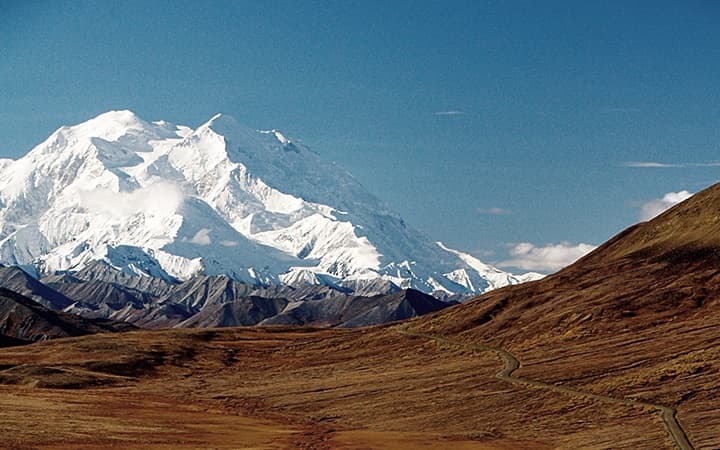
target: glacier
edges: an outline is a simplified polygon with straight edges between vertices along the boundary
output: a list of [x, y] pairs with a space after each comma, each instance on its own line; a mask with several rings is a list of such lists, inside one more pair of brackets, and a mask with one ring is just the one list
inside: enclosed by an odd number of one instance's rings
[[367, 190], [352, 175], [276, 129], [264, 131], [246, 127], [228, 115], [218, 114], [196, 129], [163, 121], [147, 122], [128, 110], [107, 112], [76, 126], [63, 126], [19, 160], [0, 159], [0, 263], [19, 266], [39, 276], [81, 270], [93, 261], [102, 261], [123, 273], [179, 281], [198, 275], [226, 275], [238, 281], [260, 285], [285, 284], [291, 285], [318, 284], [369, 294], [411, 288], [443, 297], [474, 294], [542, 277], [538, 274], [514, 275], [484, 263], [470, 255], [428, 240]]

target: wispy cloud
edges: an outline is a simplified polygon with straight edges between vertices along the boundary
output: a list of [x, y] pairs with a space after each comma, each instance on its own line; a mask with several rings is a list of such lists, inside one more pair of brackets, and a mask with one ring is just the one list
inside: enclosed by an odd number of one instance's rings
[[666, 193], [662, 198], [654, 199], [641, 205], [640, 208], [640, 212], [639, 216], [640, 220], [645, 221], [652, 219], [676, 204], [681, 202], [692, 196], [693, 194], [685, 190], [682, 191]]
[[683, 167], [679, 164], [671, 164], [658, 162], [646, 161], [642, 161], [638, 162], [624, 162], [623, 165], [624, 167], [641, 168], [666, 168]]
[[545, 272], [554, 272], [572, 263], [596, 248], [594, 245], [585, 243], [573, 244], [566, 242], [562, 242], [557, 244], [550, 244], [543, 246], [537, 246], [531, 243], [524, 243], [512, 244], [509, 251], [511, 258], [500, 263], [501, 266], [515, 267], [525, 270]]
[[641, 109], [636, 107], [610, 107], [603, 109], [607, 112], [616, 113], [636, 113], [641, 112]]
[[720, 161], [710, 161], [698, 163], [668, 163], [652, 161], [633, 161], [629, 162], [624, 162], [623, 167], [640, 168], [689, 168], [712, 167], [720, 167]]
[[454, 116], [467, 114], [463, 111], [459, 110], [447, 110], [445, 111], [438, 111], [434, 113], [437, 116]]
[[508, 209], [497, 207], [492, 207], [490, 208], [479, 208], [478, 207], [477, 212], [481, 214], [492, 215], [507, 215], [512, 214], [512, 211]]
[[496, 255], [496, 251], [494, 250], [482, 249], [477, 249], [471, 252], [473, 256], [476, 256], [480, 258], [490, 258], [495, 256]]

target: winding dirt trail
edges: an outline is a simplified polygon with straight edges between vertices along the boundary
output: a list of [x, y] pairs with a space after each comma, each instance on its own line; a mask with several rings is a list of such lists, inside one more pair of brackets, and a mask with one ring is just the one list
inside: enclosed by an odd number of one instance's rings
[[512, 353], [501, 348], [492, 347], [480, 344], [468, 343], [429, 334], [412, 332], [405, 330], [399, 330], [399, 333], [409, 336], [428, 339], [443, 343], [469, 348], [475, 350], [496, 353], [503, 361], [504, 365], [501, 371], [496, 374], [496, 378], [517, 385], [526, 387], [543, 389], [568, 395], [590, 399], [602, 402], [625, 405], [640, 408], [654, 410], [659, 415], [664, 427], [675, 446], [681, 450], [695, 450], [677, 418], [677, 412], [675, 408], [641, 401], [609, 397], [566, 387], [518, 377], [512, 374], [521, 367], [520, 360]]

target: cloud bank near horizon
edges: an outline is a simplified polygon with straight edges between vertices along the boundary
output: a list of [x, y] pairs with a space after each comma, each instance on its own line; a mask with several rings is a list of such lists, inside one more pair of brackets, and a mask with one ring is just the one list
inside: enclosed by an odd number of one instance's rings
[[691, 197], [693, 194], [686, 190], [684, 190], [677, 192], [667, 192], [663, 197], [651, 200], [641, 205], [640, 210], [639, 217], [641, 221], [648, 221], [659, 215], [673, 206]]
[[624, 167], [635, 168], [691, 168], [714, 167], [720, 167], [720, 161], [709, 161], [697, 163], [682, 162], [678, 163], [670, 163], [654, 161], [629, 161], [622, 164]]
[[573, 244], [566, 242], [561, 242], [557, 244], [548, 244], [544, 246], [539, 246], [526, 242], [511, 245], [509, 252], [511, 258], [500, 263], [501, 266], [514, 267], [529, 271], [550, 272], [554, 272], [574, 262], [583, 256], [597, 248], [595, 245], [585, 243]]

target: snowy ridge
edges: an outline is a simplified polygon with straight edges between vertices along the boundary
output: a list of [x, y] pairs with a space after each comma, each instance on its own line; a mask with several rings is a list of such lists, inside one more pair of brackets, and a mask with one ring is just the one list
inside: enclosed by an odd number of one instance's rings
[[34, 268], [39, 274], [80, 270], [92, 261], [100, 260], [123, 272], [181, 281], [200, 273], [229, 276], [235, 280], [260, 284], [322, 284], [371, 293], [399, 288], [414, 288], [428, 293], [471, 294], [536, 278], [536, 273], [517, 277], [485, 264], [469, 255], [427, 240], [367, 191], [351, 175], [276, 130], [255, 131], [220, 113], [195, 130], [161, 121], [147, 122], [129, 111], [111, 111], [76, 126], [60, 128], [21, 159], [0, 161], [0, 262]]

